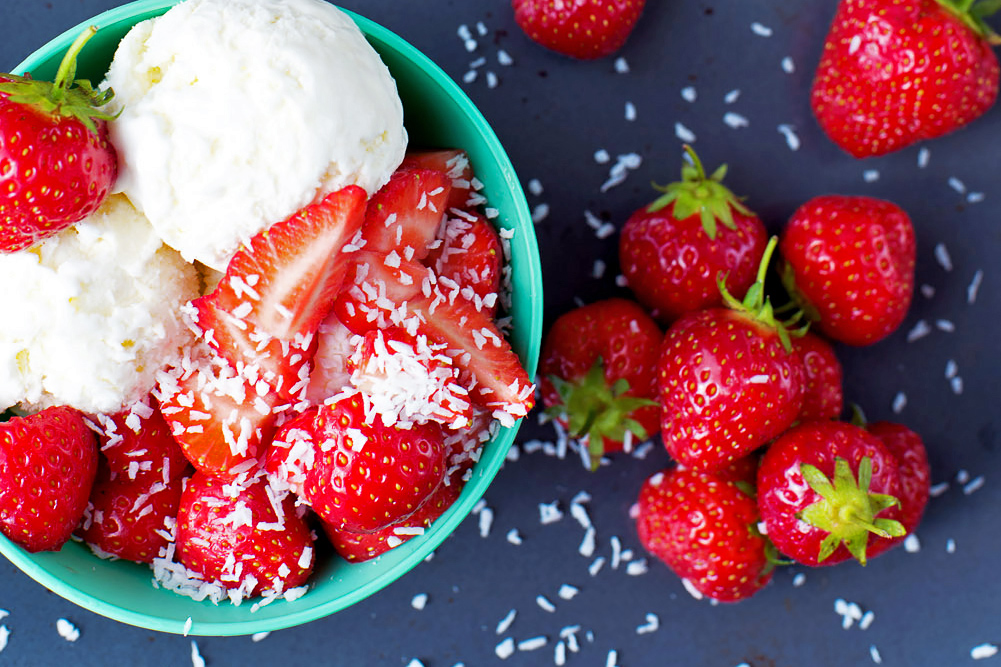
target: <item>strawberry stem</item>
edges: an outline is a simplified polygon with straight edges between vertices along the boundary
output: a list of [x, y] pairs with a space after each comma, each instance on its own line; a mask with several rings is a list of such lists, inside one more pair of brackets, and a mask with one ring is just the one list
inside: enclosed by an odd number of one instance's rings
[[1001, 0], [935, 0], [941, 7], [993, 46], [1001, 45], [1001, 37], [984, 19], [1001, 9]]
[[79, 34], [64, 55], [53, 82], [52, 100], [58, 104], [72, 85], [75, 79], [77, 64], [77, 58], [83, 47], [97, 32], [97, 27], [89, 26]]

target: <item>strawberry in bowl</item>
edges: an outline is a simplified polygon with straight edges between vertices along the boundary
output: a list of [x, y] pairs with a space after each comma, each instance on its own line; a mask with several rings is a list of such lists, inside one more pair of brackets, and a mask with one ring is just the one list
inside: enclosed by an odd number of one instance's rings
[[[532, 226], [522, 192], [508, 178], [512, 168], [493, 132], [457, 86], [425, 57], [391, 33], [359, 16], [345, 14], [382, 61], [395, 82], [407, 117], [408, 156], [401, 151], [382, 177], [365, 185], [335, 183], [256, 231], [244, 233], [233, 253], [220, 263], [221, 242], [194, 265], [197, 242], [181, 260], [196, 268], [203, 285], [174, 308], [189, 337], [167, 364], [156, 366], [151, 403], [193, 468], [174, 517], [166, 515], [154, 532], [171, 538], [153, 559], [153, 567], [97, 558], [85, 544], [70, 541], [43, 560], [0, 538], [0, 549], [19, 567], [64, 597], [124, 622], [160, 630], [229, 636], [287, 627], [332, 613], [373, 593], [421, 562], [462, 520], [489, 485], [535, 396], [532, 383], [541, 335], [540, 268]], [[304, 463], [282, 449], [294, 425], [311, 434], [310, 417], [342, 403], [337, 396], [353, 386], [361, 403], [356, 423], [344, 431], [326, 427], [314, 433], [318, 453], [325, 453], [327, 433], [344, 433], [348, 443], [332, 463], [366, 448], [358, 433], [419, 427], [434, 433], [434, 470], [416, 495], [401, 502], [385, 522], [340, 522], [337, 537], [299, 529], [300, 515], [336, 496], [318, 484], [298, 484], [295, 465]], [[269, 530], [295, 547], [293, 559], [242, 571], [234, 566]], [[485, 223], [489, 226], [485, 255], [496, 274], [484, 282], [466, 283], [475, 253], [461, 258], [462, 237]], [[163, 479], [137, 478], [110, 490], [101, 472], [99, 489], [111, 509], [142, 483], [151, 485], [138, 494], [173, 485], [177, 466], [147, 462]], [[109, 53], [145, 13], [125, 7], [110, 14], [93, 40], [96, 52]], [[40, 77], [56, 65], [55, 46], [32, 56], [19, 67]], [[399, 197], [384, 190], [399, 167], [399, 181], [414, 176], [421, 188], [401, 188]], [[100, 81], [108, 61], [81, 60], [80, 73]], [[99, 408], [90, 421], [98, 431], [111, 422], [94, 417], [116, 411]], [[428, 152], [443, 152], [448, 168], [436, 170]], [[206, 553], [202, 547], [217, 540], [223, 552]], [[175, 3], [163, 1], [151, 13], [161, 15]], [[155, 216], [154, 198], [142, 210]], [[126, 106], [132, 93], [123, 91], [120, 100]]]

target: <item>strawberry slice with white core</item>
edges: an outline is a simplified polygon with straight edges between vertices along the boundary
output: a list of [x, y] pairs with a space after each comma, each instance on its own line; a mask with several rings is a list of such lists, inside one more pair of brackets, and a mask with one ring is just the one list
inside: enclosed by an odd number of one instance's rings
[[386, 253], [399, 252], [406, 260], [420, 259], [426, 256], [444, 217], [451, 188], [451, 180], [442, 170], [415, 168], [399, 168], [381, 189], [373, 195], [367, 206], [362, 234], [367, 250]]
[[492, 317], [495, 312], [501, 285], [501, 272], [504, 253], [500, 239], [493, 225], [482, 215], [460, 211], [446, 219], [440, 234], [441, 244], [431, 252], [425, 260], [426, 264], [433, 269], [443, 287], [447, 289], [458, 289], [465, 299], [474, 303], [478, 310], [486, 310]]
[[350, 371], [347, 366], [347, 361], [355, 351], [354, 337], [357, 335], [341, 322], [336, 313], [331, 311], [321, 324], [316, 334], [317, 345], [308, 379], [305, 396], [308, 403], [314, 405], [321, 403], [326, 399], [338, 393], [350, 384]]
[[458, 149], [447, 149], [443, 150], [420, 150], [407, 153], [401, 166], [407, 168], [436, 169], [446, 174], [450, 181], [451, 188], [446, 207], [451, 208], [470, 210], [482, 203], [482, 198], [477, 192], [482, 186], [475, 178], [471, 163], [466, 152]]
[[254, 466], [262, 444], [271, 434], [279, 398], [264, 381], [252, 383], [202, 344], [189, 349], [179, 365], [159, 372], [154, 395], [160, 403], [163, 416], [188, 459], [196, 468], [208, 474], [232, 477]]
[[356, 338], [356, 350], [349, 360], [349, 366], [352, 370], [351, 383], [365, 395], [366, 417], [369, 421], [380, 419], [384, 425], [409, 428], [415, 424], [430, 421], [438, 422], [452, 429], [464, 429], [472, 423], [472, 407], [467, 390], [458, 382], [459, 373], [451, 357], [444, 353], [445, 345], [431, 343], [425, 335], [412, 336], [398, 326], [382, 330], [374, 330]]

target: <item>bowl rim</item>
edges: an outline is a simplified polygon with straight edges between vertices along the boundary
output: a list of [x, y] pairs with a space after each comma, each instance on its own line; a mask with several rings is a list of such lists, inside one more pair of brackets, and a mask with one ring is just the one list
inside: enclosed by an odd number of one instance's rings
[[[520, 419], [514, 426], [502, 428], [493, 438], [495, 452], [489, 468], [476, 470], [474, 476], [465, 484], [460, 498], [418, 539], [413, 540], [382, 556], [394, 560], [381, 574], [354, 589], [316, 605], [296, 609], [296, 602], [290, 602], [286, 614], [257, 619], [220, 622], [170, 618], [137, 611], [104, 600], [69, 584], [34, 561], [38, 554], [29, 554], [0, 533], [0, 552], [26, 575], [58, 595], [92, 612], [123, 623], [156, 631], [195, 636], [234, 636], [283, 629], [323, 618], [365, 599], [404, 575], [429, 556], [468, 516], [502, 466], [520, 424]], [[534, 378], [538, 362], [543, 316], [542, 281], [538, 247], [525, 195], [510, 159], [489, 123], [460, 86], [431, 59], [394, 32], [352, 11], [338, 7], [357, 24], [367, 39], [381, 42], [418, 67], [439, 85], [476, 127], [491, 155], [497, 161], [513, 200], [513, 210], [506, 211], [512, 222], [521, 221], [519, 237], [519, 242], [527, 244], [527, 256], [521, 260], [527, 273], [528, 293], [519, 298], [527, 299], [528, 311], [526, 357], [522, 361], [530, 377]], [[42, 45], [15, 67], [14, 74], [29, 71], [51, 58], [53, 52], [63, 52], [87, 25], [109, 25], [136, 18], [142, 14], [158, 15], [184, 0], [135, 0], [103, 12], [70, 28]]]

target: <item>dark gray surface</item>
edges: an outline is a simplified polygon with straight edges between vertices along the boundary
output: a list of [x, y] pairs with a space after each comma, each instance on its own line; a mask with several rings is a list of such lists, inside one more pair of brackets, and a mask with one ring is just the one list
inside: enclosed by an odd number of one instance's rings
[[[645, 575], [628, 575], [625, 564], [589, 575], [591, 560], [576, 553], [584, 532], [568, 513], [571, 498], [586, 490], [597, 535], [597, 554], [611, 558], [613, 537], [643, 558], [628, 512], [643, 478], [668, 463], [660, 447], [643, 459], [620, 457], [593, 475], [575, 462], [535, 452], [505, 466], [484, 498], [495, 515], [488, 537], [481, 537], [477, 516], [470, 517], [430, 560], [372, 598], [331, 617], [263, 638], [197, 638], [198, 648], [210, 667], [284, 661], [338, 665], [407, 665], [416, 658], [426, 667], [552, 664], [561, 628], [580, 624], [580, 652], [567, 654], [566, 665], [603, 665], [614, 648], [620, 667], [672, 665], [732, 666], [871, 665], [874, 646], [885, 665], [959, 665], [972, 663], [972, 647], [1001, 640], [1001, 583], [995, 565], [1001, 544], [997, 409], [999, 390], [996, 335], [991, 328], [1001, 313], [996, 256], [999, 245], [997, 136], [1001, 127], [999, 107], [967, 129], [928, 144], [928, 165], [919, 167], [919, 147], [863, 163], [842, 154], [820, 133], [810, 115], [806, 94], [835, 0], [652, 1], [622, 54], [631, 71], [616, 74], [613, 59], [580, 64], [530, 44], [513, 22], [507, 0], [358, 0], [342, 3], [404, 36], [460, 81], [476, 58], [486, 58], [476, 81], [462, 86], [491, 121], [525, 183], [537, 177], [545, 190], [528, 202], [549, 204], [550, 214], [537, 225], [545, 277], [547, 323], [576, 303], [618, 294], [616, 236], [597, 239], [583, 212], [620, 226], [631, 211], [653, 198], [647, 184], [675, 179], [681, 160], [677, 121], [696, 132], [695, 147], [709, 168], [724, 160], [730, 165], [729, 185], [776, 231], [800, 202], [822, 193], [868, 194], [893, 200], [912, 214], [918, 238], [917, 283], [935, 289], [932, 297], [918, 294], [904, 326], [887, 341], [867, 349], [842, 349], [848, 399], [862, 404], [871, 419], [898, 418], [925, 436], [936, 482], [949, 487], [931, 503], [919, 533], [920, 552], [897, 550], [861, 566], [785, 570], [755, 599], [729, 607], [693, 600], [673, 575], [654, 561]], [[4, 561], [0, 563], [0, 604], [10, 636], [0, 664], [190, 665], [192, 640], [124, 626], [99, 617], [55, 597]], [[8, 70], [41, 43], [116, 3], [112, 0], [7, 3], [0, 29], [0, 69]], [[636, 152], [643, 162], [622, 185], [600, 192], [610, 165], [597, 164], [592, 155], [601, 148], [614, 156]], [[843, 629], [835, 600], [854, 602], [875, 615], [870, 627]], [[546, 646], [499, 660], [493, 648], [507, 636], [517, 641], [546, 635]], [[488, 32], [469, 53], [456, 30], [482, 21]], [[518, 440], [554, 440], [553, 431], [529, 418]], [[61, 616], [74, 622], [82, 634], [74, 644], [59, 638], [54, 625]], [[537, 504], [558, 501], [566, 516], [543, 525]], [[793, 152], [777, 129], [780, 124], [794, 125], [802, 147]], [[908, 344], [907, 333], [922, 319], [931, 324], [931, 334]], [[934, 247], [941, 242], [952, 256], [951, 272], [935, 259]], [[728, 111], [743, 115], [750, 125], [735, 130], [722, 121]], [[951, 359], [964, 385], [956, 395], [945, 373]], [[979, 269], [984, 276], [974, 304], [968, 303], [967, 289]], [[503, 636], [494, 629], [512, 608], [518, 617]], [[659, 617], [658, 631], [638, 634], [649, 612]], [[572, 601], [557, 596], [564, 582], [580, 589]], [[428, 594], [427, 607], [418, 611], [410, 603], [418, 593]], [[891, 407], [899, 391], [908, 401], [898, 416]], [[694, 103], [682, 99], [681, 90], [691, 85], [698, 93]], [[597, 259], [608, 263], [603, 278], [591, 276]], [[497, 64], [499, 48], [513, 56], [513, 66]], [[536, 604], [538, 594], [556, 603], [553, 613]], [[751, 30], [754, 22], [772, 29], [767, 38]], [[512, 528], [523, 537], [518, 547], [505, 538]], [[625, 120], [626, 102], [635, 104], [637, 119]], [[952, 333], [936, 328], [937, 319], [955, 323]], [[964, 475], [985, 481], [964, 491]], [[487, 85], [488, 69], [500, 78], [495, 89]], [[787, 56], [795, 66], [790, 74], [781, 65]], [[983, 202], [968, 201], [969, 193], [983, 193]], [[741, 91], [736, 102], [724, 101], [732, 90]]]

